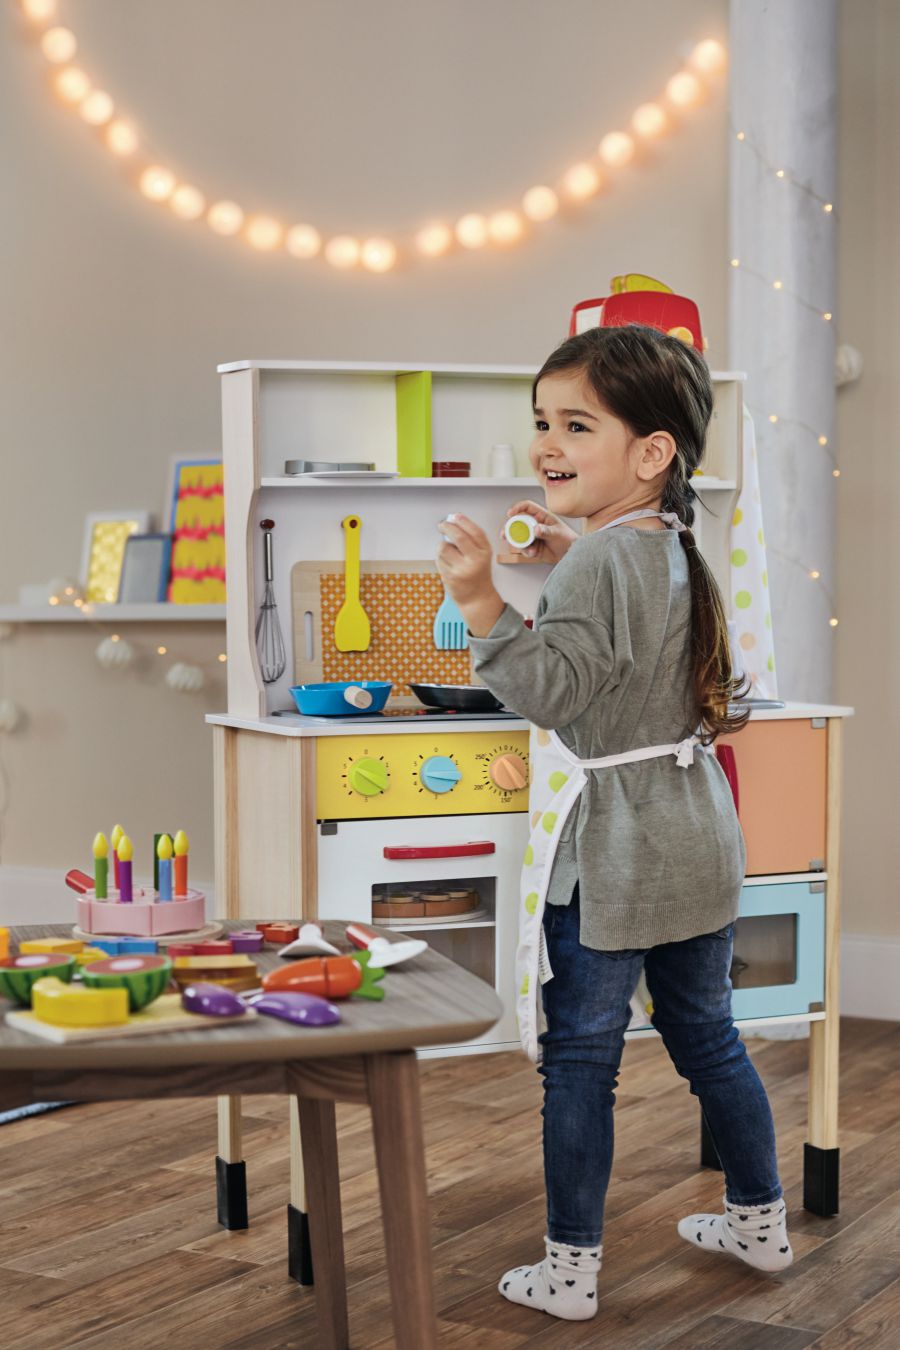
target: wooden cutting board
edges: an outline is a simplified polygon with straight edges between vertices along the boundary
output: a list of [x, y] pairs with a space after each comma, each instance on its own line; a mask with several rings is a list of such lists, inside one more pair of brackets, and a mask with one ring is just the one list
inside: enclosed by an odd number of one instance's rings
[[409, 690], [409, 681], [460, 685], [480, 683], [473, 675], [470, 650], [438, 651], [433, 642], [433, 621], [445, 593], [435, 563], [424, 561], [361, 561], [360, 598], [371, 624], [371, 643], [366, 653], [339, 652], [334, 643], [334, 622], [344, 596], [344, 573], [342, 561], [311, 561], [294, 564], [291, 575], [294, 663], [294, 683], [386, 679], [393, 682], [391, 706], [421, 706]]

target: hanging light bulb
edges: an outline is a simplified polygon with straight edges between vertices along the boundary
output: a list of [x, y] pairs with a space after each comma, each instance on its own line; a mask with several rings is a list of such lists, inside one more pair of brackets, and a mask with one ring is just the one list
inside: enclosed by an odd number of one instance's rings
[[130, 124], [122, 119], [116, 119], [109, 124], [106, 131], [106, 142], [110, 150], [117, 155], [124, 157], [134, 153], [137, 148], [138, 140], [135, 130]]
[[456, 224], [455, 231], [458, 242], [468, 249], [475, 249], [481, 247], [488, 241], [488, 224], [486, 219], [483, 215], [476, 213], [469, 213], [461, 218]]
[[517, 242], [523, 235], [523, 226], [521, 218], [514, 210], [502, 210], [492, 214], [488, 219], [487, 224], [488, 234], [492, 242], [502, 245], [507, 245]]
[[183, 184], [177, 187], [169, 200], [169, 204], [176, 215], [185, 220], [194, 220], [203, 215], [206, 205], [204, 196], [195, 186]]
[[725, 66], [727, 59], [726, 51], [722, 43], [714, 39], [707, 39], [699, 43], [693, 50], [688, 60], [690, 65], [704, 74], [712, 74], [721, 71]]
[[112, 116], [114, 109], [113, 101], [109, 94], [101, 90], [94, 90], [80, 103], [79, 112], [82, 118], [91, 125], [100, 126], [108, 122]]
[[648, 139], [662, 134], [668, 128], [668, 120], [664, 110], [659, 104], [651, 102], [640, 105], [632, 116], [631, 125], [636, 133]]
[[53, 64], [62, 64], [72, 60], [77, 50], [77, 42], [75, 36], [69, 29], [62, 27], [54, 27], [46, 31], [42, 36], [40, 45], [45, 58]]
[[282, 237], [282, 227], [276, 220], [268, 216], [260, 215], [251, 218], [246, 225], [245, 234], [250, 245], [259, 251], [271, 251], [280, 244]]
[[584, 200], [595, 194], [600, 188], [602, 181], [601, 175], [594, 167], [587, 163], [580, 163], [575, 165], [566, 172], [563, 179], [563, 186], [567, 194], [577, 200]]
[[613, 131], [603, 137], [598, 148], [598, 152], [602, 160], [611, 167], [622, 167], [633, 159], [635, 151], [635, 145], [631, 136], [621, 131]]
[[71, 66], [63, 69], [56, 78], [55, 87], [58, 94], [66, 102], [72, 104], [80, 103], [90, 91], [90, 82], [87, 76], [80, 68]]
[[22, 8], [25, 15], [31, 22], [40, 23], [47, 22], [55, 16], [56, 10], [56, 0], [22, 0]]
[[158, 202], [164, 202], [169, 198], [175, 187], [175, 179], [173, 174], [163, 166], [153, 165], [144, 170], [139, 179], [139, 187], [142, 194], [150, 200]]
[[346, 269], [354, 266], [359, 262], [360, 254], [360, 245], [358, 240], [351, 236], [343, 235], [334, 237], [326, 243], [324, 252], [326, 260], [333, 266], [340, 269]]
[[557, 195], [550, 187], [539, 185], [528, 190], [524, 195], [522, 201], [522, 208], [526, 216], [531, 220], [537, 222], [543, 222], [553, 217], [558, 211], [558, 200]]
[[292, 256], [303, 259], [309, 259], [317, 255], [321, 251], [322, 241], [319, 233], [312, 225], [300, 224], [289, 228], [285, 238], [285, 247]]
[[453, 234], [449, 227], [440, 223], [436, 223], [424, 227], [417, 234], [415, 238], [415, 246], [422, 255], [428, 257], [437, 257], [447, 252], [452, 243]]
[[673, 104], [679, 107], [689, 107], [694, 106], [700, 102], [704, 95], [704, 90], [702, 85], [695, 75], [686, 71], [682, 71], [673, 76], [669, 81], [666, 87], [666, 95]]
[[212, 230], [221, 236], [230, 236], [236, 234], [243, 224], [244, 214], [241, 208], [235, 202], [228, 200], [221, 200], [211, 206], [207, 215], [207, 222]]
[[374, 238], [364, 241], [361, 250], [361, 260], [364, 267], [373, 272], [382, 273], [388, 271], [395, 265], [397, 254], [396, 248], [391, 241], [381, 238]]

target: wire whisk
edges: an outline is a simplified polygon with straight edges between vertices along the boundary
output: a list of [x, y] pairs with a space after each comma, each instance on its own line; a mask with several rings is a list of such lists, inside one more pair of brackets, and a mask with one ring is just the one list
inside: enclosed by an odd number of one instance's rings
[[276, 604], [273, 583], [273, 548], [271, 531], [276, 523], [270, 519], [264, 519], [259, 524], [264, 533], [265, 567], [265, 589], [255, 631], [256, 645], [263, 682], [267, 684], [274, 682], [283, 674], [286, 664], [285, 648]]

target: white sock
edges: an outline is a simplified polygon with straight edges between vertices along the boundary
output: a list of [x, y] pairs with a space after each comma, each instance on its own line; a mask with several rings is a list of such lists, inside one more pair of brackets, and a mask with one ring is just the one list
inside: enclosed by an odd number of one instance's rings
[[681, 1220], [678, 1225], [678, 1233], [694, 1246], [717, 1253], [728, 1253], [761, 1271], [772, 1272], [784, 1269], [792, 1263], [793, 1255], [786, 1229], [786, 1207], [782, 1198], [765, 1205], [741, 1206], [725, 1202], [725, 1214], [695, 1214]]
[[534, 1266], [517, 1267], [503, 1275], [498, 1286], [499, 1292], [511, 1302], [538, 1309], [566, 1320], [585, 1320], [595, 1316], [597, 1309], [597, 1274], [601, 1268], [602, 1245], [582, 1248], [552, 1241], [545, 1237], [546, 1257]]

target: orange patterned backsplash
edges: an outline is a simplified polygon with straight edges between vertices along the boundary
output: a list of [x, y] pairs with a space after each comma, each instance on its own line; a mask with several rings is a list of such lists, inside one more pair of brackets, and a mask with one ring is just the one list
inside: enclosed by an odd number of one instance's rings
[[360, 599], [371, 623], [371, 645], [365, 653], [338, 652], [333, 639], [335, 618], [344, 598], [344, 578], [342, 570], [320, 576], [322, 679], [328, 681], [389, 679], [393, 682], [392, 698], [410, 696], [409, 681], [460, 685], [471, 683], [471, 658], [468, 650], [439, 651], [434, 647], [432, 630], [435, 616], [443, 598], [443, 585], [438, 575], [421, 572], [362, 574], [360, 581]]

